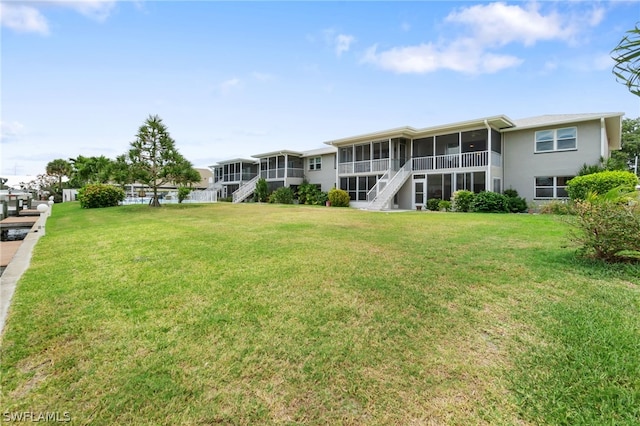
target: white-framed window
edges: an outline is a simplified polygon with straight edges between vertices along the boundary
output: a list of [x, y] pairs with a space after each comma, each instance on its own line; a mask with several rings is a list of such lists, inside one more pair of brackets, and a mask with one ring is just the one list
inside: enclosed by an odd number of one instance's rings
[[309, 170], [321, 170], [322, 160], [322, 158], [320, 157], [312, 157], [314, 158], [309, 158]]
[[568, 127], [564, 128], [536, 131], [535, 134], [535, 152], [537, 153], [558, 151], [573, 150], [577, 149], [577, 127]]
[[567, 182], [575, 176], [543, 176], [535, 178], [535, 198], [551, 199], [558, 198], [569, 198], [566, 189]]

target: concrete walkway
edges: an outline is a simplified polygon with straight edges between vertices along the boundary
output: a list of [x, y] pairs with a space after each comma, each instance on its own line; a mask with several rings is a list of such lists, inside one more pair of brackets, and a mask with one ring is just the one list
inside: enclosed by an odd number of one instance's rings
[[[30, 231], [15, 251], [5, 270], [0, 278], [0, 334], [4, 329], [4, 327], [8, 313], [12, 297], [19, 279], [29, 266], [33, 249], [40, 237], [44, 235], [46, 220], [48, 216], [48, 212], [41, 215], [37, 218]], [[2, 250], [4, 255], [4, 241], [3, 243]]]

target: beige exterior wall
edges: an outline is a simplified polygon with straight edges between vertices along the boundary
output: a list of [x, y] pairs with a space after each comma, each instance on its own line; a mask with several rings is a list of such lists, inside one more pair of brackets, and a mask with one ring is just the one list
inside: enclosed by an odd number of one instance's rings
[[[331, 153], [322, 155], [306, 157], [304, 163], [305, 170], [304, 171], [305, 177], [308, 182], [312, 184], [320, 184], [322, 191], [327, 192], [331, 189], [336, 186], [336, 153]], [[319, 156], [322, 159], [321, 168], [320, 170], [310, 170], [310, 160]]]
[[[543, 202], [534, 198], [535, 177], [546, 176], [575, 176], [583, 164], [597, 164], [601, 156], [601, 133], [600, 120], [586, 122], [528, 129], [503, 133], [503, 156], [504, 166], [503, 189], [513, 188], [517, 190], [520, 196], [526, 198], [528, 202]], [[535, 131], [560, 128], [577, 127], [577, 149], [570, 151], [535, 153]]]

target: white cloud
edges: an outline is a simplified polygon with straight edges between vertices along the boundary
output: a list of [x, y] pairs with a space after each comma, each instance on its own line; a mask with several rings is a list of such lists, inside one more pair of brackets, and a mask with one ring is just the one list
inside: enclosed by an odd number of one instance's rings
[[13, 4], [4, 2], [0, 4], [0, 25], [11, 29], [18, 32], [29, 33], [38, 33], [44, 35], [49, 35], [49, 26], [45, 17], [34, 7], [18, 4]]
[[0, 139], [4, 142], [10, 141], [22, 134], [24, 131], [25, 127], [23, 124], [16, 121], [6, 122], [8, 121], [0, 121]]
[[447, 69], [467, 74], [486, 73], [493, 73], [508, 68], [520, 65], [523, 61], [515, 56], [494, 54], [481, 51], [474, 48], [473, 43], [469, 43], [465, 39], [445, 47], [437, 46], [431, 43], [390, 49], [379, 53], [377, 51], [377, 46], [373, 46], [366, 52], [363, 62], [373, 63], [381, 68], [398, 73], [425, 73], [432, 72], [442, 69]]
[[72, 9], [81, 14], [90, 18], [100, 21], [107, 20], [116, 4], [116, 0], [84, 0], [80, 1], [76, 0], [48, 0], [48, 4], [56, 5]]
[[241, 81], [239, 78], [235, 77], [224, 81], [217, 86], [217, 88], [218, 92], [222, 94], [226, 94], [237, 88], [241, 87]]
[[337, 56], [341, 56], [345, 52], [349, 51], [351, 45], [356, 39], [350, 35], [340, 34], [335, 37], [335, 51]]
[[0, 25], [18, 32], [29, 33], [38, 33], [47, 36], [50, 32], [49, 24], [43, 12], [46, 7], [54, 7], [70, 9], [87, 17], [101, 22], [107, 19], [110, 15], [116, 4], [116, 0], [48, 0], [46, 1], [34, 1], [30, 2], [24, 1], [4, 2], [0, 3]]
[[351, 46], [356, 40], [354, 36], [346, 34], [336, 34], [336, 31], [333, 29], [327, 29], [323, 31], [326, 44], [332, 48], [338, 57], [342, 55], [342, 53], [349, 51]]
[[269, 81], [274, 79], [273, 75], [266, 73], [265, 73], [254, 71], [252, 74], [253, 78], [259, 81]]
[[561, 15], [556, 12], [551, 12], [545, 16], [540, 13], [537, 3], [530, 3], [523, 6], [517, 5], [509, 5], [502, 3], [493, 3], [484, 5], [477, 5], [461, 9], [452, 13], [445, 18], [445, 22], [465, 24], [478, 40], [484, 44], [501, 46], [513, 42], [520, 42], [527, 46], [532, 45], [539, 40], [568, 39], [574, 35], [576, 29], [571, 27]]
[[525, 46], [531, 46], [540, 41], [560, 40], [569, 43], [574, 43], [584, 28], [598, 25], [604, 17], [604, 8], [595, 7], [586, 12], [584, 10], [562, 14], [554, 10], [542, 14], [538, 4], [534, 2], [524, 4], [510, 5], [500, 2], [460, 8], [448, 15], [444, 21], [450, 26], [462, 26], [461, 35], [448, 41], [429, 42], [411, 46], [394, 47], [379, 52], [376, 44], [367, 50], [362, 62], [371, 63], [383, 69], [399, 73], [427, 73], [442, 69], [447, 69], [468, 74], [493, 73], [508, 68], [515, 67], [523, 63], [522, 59], [512, 55], [498, 53], [495, 50], [512, 43], [519, 43]]

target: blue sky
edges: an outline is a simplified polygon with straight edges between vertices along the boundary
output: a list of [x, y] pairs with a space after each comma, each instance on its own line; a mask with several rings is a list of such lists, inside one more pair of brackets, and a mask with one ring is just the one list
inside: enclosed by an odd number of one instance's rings
[[218, 161], [284, 149], [305, 150], [323, 147], [324, 141], [407, 125], [420, 128], [502, 114], [514, 119], [551, 113], [624, 112], [628, 118], [640, 117], [640, 101], [612, 76], [610, 51], [640, 19], [640, 2], [599, 2], [577, 1], [543, 2], [276, 2], [62, 1], [8, 1], [0, 1], [1, 45], [1, 175], [35, 175], [44, 172], [47, 162], [57, 158], [102, 155], [112, 158], [127, 151], [139, 127], [150, 114], [157, 114], [164, 120], [180, 152], [196, 166], [205, 167]]

